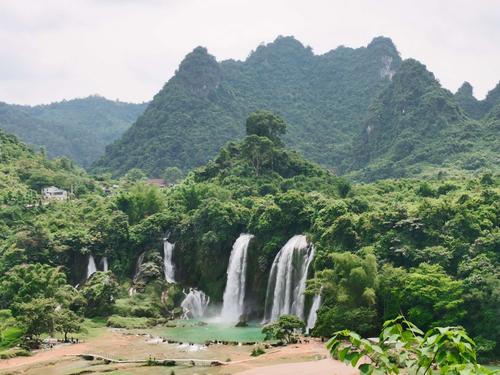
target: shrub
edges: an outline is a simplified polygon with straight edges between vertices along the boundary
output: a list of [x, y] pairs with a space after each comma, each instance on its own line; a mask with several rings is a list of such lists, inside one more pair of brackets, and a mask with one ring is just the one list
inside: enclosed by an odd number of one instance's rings
[[262, 347], [258, 346], [254, 348], [251, 353], [251, 356], [256, 357], [261, 355], [265, 353], [265, 351]]
[[262, 332], [265, 336], [265, 340], [269, 340], [274, 339], [288, 343], [297, 342], [297, 336], [303, 332], [305, 328], [305, 323], [297, 317], [293, 315], [283, 315], [275, 322], [267, 325], [263, 327]]
[[352, 331], [346, 330], [336, 332], [326, 345], [332, 356], [355, 367], [364, 356], [369, 358], [371, 362], [361, 364], [358, 370], [363, 374], [399, 374], [400, 372], [423, 375], [436, 373], [436, 369], [439, 374], [490, 374], [491, 372], [478, 364], [476, 358], [475, 343], [461, 327], [440, 327], [432, 328], [424, 334], [419, 328], [401, 316], [393, 320], [385, 321], [377, 343], [375, 344]]
[[116, 315], [111, 315], [107, 320], [106, 326], [116, 328], [135, 329], [139, 329], [146, 328], [150, 327], [154, 325], [154, 320], [146, 318], [132, 317], [124, 317]]

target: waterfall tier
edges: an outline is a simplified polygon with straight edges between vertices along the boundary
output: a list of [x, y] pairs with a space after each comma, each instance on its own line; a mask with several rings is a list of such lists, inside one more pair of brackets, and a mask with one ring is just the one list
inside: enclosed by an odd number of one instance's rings
[[138, 281], [138, 277], [140, 272], [140, 269], [144, 259], [146, 252], [142, 252], [139, 256], [136, 262], [136, 266], [134, 272], [134, 274], [132, 280], [132, 285], [129, 289], [128, 292], [129, 296], [133, 296], [136, 291], [135, 288], [134, 284]]
[[314, 327], [316, 323], [317, 317], [317, 312], [321, 304], [321, 296], [320, 294], [316, 294], [313, 299], [313, 301], [309, 314], [307, 321], [306, 330], [306, 332], [310, 332]]
[[315, 251], [314, 246], [310, 245], [304, 235], [295, 235], [283, 246], [276, 256], [272, 265], [268, 281], [266, 297], [265, 314], [264, 321], [268, 322], [278, 319], [281, 315], [292, 314], [304, 320], [304, 308], [306, 283], [309, 266], [314, 256]]
[[86, 278], [88, 279], [91, 275], [97, 271], [96, 266], [95, 260], [93, 256], [93, 255], [90, 254], [88, 260], [87, 273]]
[[101, 260], [101, 264], [103, 272], [107, 272], [109, 268], [108, 263], [107, 257], [103, 257]]
[[189, 318], [197, 319], [202, 318], [210, 301], [210, 297], [206, 296], [204, 292], [191, 288], [188, 294], [184, 292], [185, 297], [181, 304], [184, 312], [182, 317], [185, 319], [191, 319]]
[[241, 234], [234, 244], [230, 256], [227, 272], [227, 280], [225, 290], [223, 296], [223, 305], [220, 316], [224, 321], [235, 322], [239, 320], [244, 311], [244, 306], [246, 282], [247, 256], [249, 243], [254, 236], [249, 234]]
[[174, 274], [175, 272], [172, 258], [173, 256], [173, 251], [175, 247], [175, 244], [171, 243], [166, 239], [164, 241], [164, 268], [165, 280], [170, 283], [175, 283]]

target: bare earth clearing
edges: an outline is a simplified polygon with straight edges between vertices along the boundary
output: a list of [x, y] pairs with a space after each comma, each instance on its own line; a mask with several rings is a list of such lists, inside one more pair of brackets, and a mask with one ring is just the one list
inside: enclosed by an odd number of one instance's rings
[[[292, 374], [310, 375], [357, 374], [357, 370], [330, 359], [323, 343], [315, 341], [305, 344], [292, 345], [282, 348], [269, 349], [266, 354], [255, 358], [250, 356], [253, 346], [212, 345], [203, 350], [191, 352], [181, 348], [176, 344], [162, 343], [131, 331], [107, 329], [101, 336], [91, 338], [85, 343], [58, 346], [53, 349], [38, 351], [30, 357], [22, 357], [6, 360], [0, 360], [0, 375], [14, 374], [33, 375], [100, 374], [161, 374], [170, 375], [173, 369], [176, 375], [198, 374], [223, 375], [239, 374], [244, 375], [271, 375]], [[152, 367], [134, 363], [113, 363], [107, 364], [100, 360], [88, 361], [76, 356], [85, 353], [90, 353], [115, 359], [132, 360], [143, 360], [149, 357], [159, 359], [175, 358], [212, 359], [232, 362], [228, 365], [211, 367], [193, 366], [178, 366], [174, 367], [158, 366]]]

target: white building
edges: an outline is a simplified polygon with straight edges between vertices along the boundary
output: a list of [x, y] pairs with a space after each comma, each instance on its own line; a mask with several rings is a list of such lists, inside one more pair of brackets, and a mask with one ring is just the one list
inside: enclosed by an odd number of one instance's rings
[[63, 201], [68, 199], [68, 192], [65, 190], [60, 189], [54, 186], [49, 186], [51, 187], [43, 188], [42, 191], [42, 196], [44, 200], [58, 200]]

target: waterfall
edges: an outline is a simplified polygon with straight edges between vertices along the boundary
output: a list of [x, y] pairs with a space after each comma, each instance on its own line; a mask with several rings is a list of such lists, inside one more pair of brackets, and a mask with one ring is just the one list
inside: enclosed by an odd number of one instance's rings
[[311, 262], [314, 256], [315, 250], [314, 246], [308, 244], [306, 237], [303, 235], [295, 235], [283, 246], [276, 256], [272, 265], [268, 281], [264, 321], [268, 322], [278, 319], [281, 315], [288, 314], [292, 314], [304, 320], [304, 312], [305, 292], [308, 269]]
[[244, 305], [246, 281], [247, 257], [247, 253], [248, 247], [253, 235], [247, 234], [241, 234], [234, 244], [230, 256], [227, 272], [227, 280], [225, 290], [223, 296], [223, 306], [221, 312], [221, 318], [229, 322], [238, 321], [241, 316], [244, 312]]
[[185, 297], [181, 304], [184, 312], [183, 317], [184, 319], [188, 319], [192, 318], [197, 319], [202, 318], [209, 303], [210, 299], [204, 292], [191, 288], [188, 294], [184, 292]]
[[129, 288], [128, 292], [129, 296], [133, 296], [133, 295], [136, 291], [134, 285], [137, 281], [140, 270], [140, 268], [144, 259], [146, 252], [144, 252], [140, 254], [136, 262], [136, 265], [134, 273], [132, 280], [132, 286]]
[[317, 317], [317, 311], [319, 308], [321, 304], [321, 294], [316, 294], [313, 299], [313, 301], [309, 314], [307, 321], [306, 332], [310, 332], [314, 327], [316, 323]]
[[94, 273], [97, 271], [95, 261], [93, 255], [90, 254], [88, 259], [87, 274], [87, 279]]
[[135, 283], [137, 280], [140, 270], [140, 268], [142, 264], [146, 253], [144, 252], [140, 254], [136, 262], [135, 273], [134, 271], [133, 282]]
[[107, 272], [109, 268], [108, 263], [107, 257], [103, 257], [101, 260], [101, 264], [103, 272]]
[[175, 283], [174, 274], [174, 267], [172, 259], [173, 253], [173, 252], [175, 245], [175, 244], [170, 243], [165, 237], [164, 242], [164, 268], [165, 280], [170, 283]]

